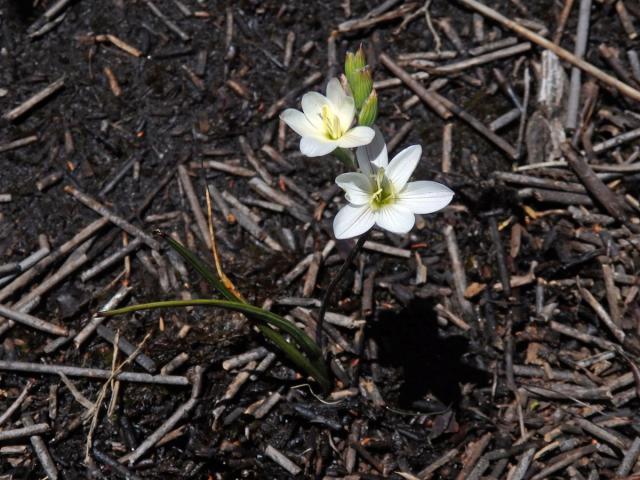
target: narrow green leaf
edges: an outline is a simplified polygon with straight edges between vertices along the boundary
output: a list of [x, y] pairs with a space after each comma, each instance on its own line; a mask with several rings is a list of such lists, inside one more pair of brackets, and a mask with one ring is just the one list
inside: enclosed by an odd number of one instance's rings
[[[115, 315], [141, 310], [149, 309], [203, 305], [223, 308], [241, 312], [256, 323], [260, 331], [285, 353], [297, 366], [305, 371], [319, 382], [325, 390], [330, 388], [329, 374], [327, 370], [321, 350], [311, 338], [293, 324], [277, 314], [249, 304], [225, 286], [215, 271], [195, 254], [178, 242], [167, 235], [162, 235], [172, 248], [204, 278], [209, 284], [227, 300], [199, 299], [201, 300], [153, 302], [146, 304], [141, 304], [101, 313], [106, 316]], [[269, 324], [289, 334], [309, 358], [307, 359], [295, 346], [291, 344], [278, 332], [272, 329]]]
[[197, 256], [192, 252], [181, 244], [170, 237], [170, 236], [162, 234], [164, 238], [175, 251], [180, 255], [215, 289], [228, 300], [242, 302], [242, 300], [229, 290], [219, 278], [216, 272]]
[[[252, 305], [235, 301], [208, 299], [193, 299], [189, 300], [174, 300], [154, 302], [129, 306], [113, 310], [100, 312], [101, 316], [114, 316], [144, 310], [167, 308], [177, 308], [191, 306], [202, 306], [217, 307], [240, 312], [259, 322], [258, 327], [262, 334], [271, 340], [298, 366], [314, 378], [326, 389], [329, 383], [329, 379], [320, 348], [307, 335], [286, 319], [276, 314]], [[289, 334], [294, 341], [302, 348], [309, 357], [308, 359], [293, 345], [288, 342], [277, 332], [270, 327], [275, 327]]]
[[299, 368], [304, 371], [316, 380], [325, 392], [331, 391], [331, 383], [324, 362], [311, 362], [292, 345], [285, 340], [278, 332], [265, 325], [258, 325], [261, 334], [269, 339]]

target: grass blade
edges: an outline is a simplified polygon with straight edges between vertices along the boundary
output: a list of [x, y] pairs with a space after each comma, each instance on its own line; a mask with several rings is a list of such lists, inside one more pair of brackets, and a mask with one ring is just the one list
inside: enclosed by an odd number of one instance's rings
[[[325, 388], [329, 383], [328, 377], [321, 351], [312, 339], [286, 319], [274, 313], [252, 305], [236, 301], [209, 299], [192, 299], [190, 300], [174, 300], [154, 302], [129, 306], [100, 313], [105, 316], [112, 316], [144, 310], [167, 308], [177, 308], [191, 306], [201, 306], [216, 307], [243, 313], [258, 323], [258, 327], [262, 333], [270, 339], [297, 365], [313, 377]], [[308, 359], [281, 335], [270, 327], [274, 327], [289, 334], [294, 341], [303, 349], [309, 358]]]
[[245, 303], [243, 299], [237, 296], [227, 288], [219, 278], [216, 272], [209, 267], [206, 263], [188, 249], [181, 244], [165, 234], [162, 234], [163, 237], [175, 251], [201, 275], [208, 283], [224, 297], [228, 300], [241, 302]]

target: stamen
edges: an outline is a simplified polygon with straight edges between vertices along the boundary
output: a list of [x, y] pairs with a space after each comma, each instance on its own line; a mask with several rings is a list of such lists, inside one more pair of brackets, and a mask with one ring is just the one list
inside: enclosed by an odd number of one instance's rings
[[333, 140], [337, 139], [341, 137], [343, 133], [341, 127], [339, 119], [331, 110], [329, 106], [325, 104], [322, 108], [321, 115], [325, 133], [327, 137]]
[[373, 209], [377, 210], [386, 205], [393, 203], [396, 198], [395, 190], [391, 182], [386, 178], [383, 167], [376, 172], [374, 179], [376, 186], [376, 190], [372, 194], [370, 203]]

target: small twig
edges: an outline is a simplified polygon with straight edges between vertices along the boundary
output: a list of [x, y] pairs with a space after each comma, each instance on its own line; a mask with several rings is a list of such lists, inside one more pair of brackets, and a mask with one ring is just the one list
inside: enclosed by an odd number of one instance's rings
[[265, 455], [279, 465], [289, 473], [294, 476], [298, 475], [302, 470], [301, 468], [294, 463], [289, 459], [282, 453], [274, 447], [268, 444], [265, 450]]
[[460, 254], [456, 236], [452, 226], [448, 225], [443, 230], [451, 265], [452, 279], [457, 302], [464, 313], [469, 316], [473, 315], [473, 309], [471, 305], [466, 299], [464, 295], [467, 288], [467, 280]]
[[460, 72], [460, 71], [498, 60], [506, 58], [526, 52], [531, 49], [531, 44], [527, 42], [474, 57], [464, 60], [446, 65], [436, 67], [429, 69], [430, 73], [445, 75]]
[[564, 6], [559, 16], [558, 20], [558, 24], [554, 33], [553, 38], [553, 43], [560, 44], [564, 31], [567, 21], [571, 12], [572, 7], [574, 3], [574, 0], [565, 0]]
[[448, 451], [418, 473], [417, 477], [421, 479], [427, 479], [440, 468], [445, 465], [458, 456], [459, 450], [454, 448], [454, 449]]
[[133, 236], [141, 238], [149, 247], [155, 250], [160, 250], [161, 246], [158, 242], [139, 228], [135, 226], [122, 217], [114, 213], [102, 204], [90, 196], [69, 185], [63, 189], [80, 202], [97, 213], [106, 218], [114, 224]]
[[396, 19], [401, 17], [415, 9], [416, 3], [409, 3], [405, 5], [402, 5], [397, 9], [372, 17], [367, 16], [363, 18], [348, 20], [339, 24], [338, 27], [338, 32], [343, 33], [353, 32], [359, 30], [371, 27], [380, 23]]
[[68, 335], [68, 330], [66, 327], [54, 324], [28, 314], [17, 311], [4, 306], [0, 304], [0, 315], [27, 326], [53, 335], [64, 336]]
[[24, 401], [35, 382], [31, 380], [27, 382], [24, 388], [20, 394], [13, 402], [9, 407], [0, 417], [0, 426], [6, 422], [21, 405]]
[[35, 142], [39, 140], [37, 135], [31, 135], [26, 137], [25, 137], [6, 143], [0, 145], [0, 153], [23, 147]]
[[624, 204], [595, 173], [583, 157], [577, 155], [571, 147], [569, 143], [565, 142], [561, 148], [566, 160], [583, 183], [585, 187], [599, 202], [602, 206], [609, 214], [623, 223], [626, 223], [626, 217]]
[[622, 461], [618, 467], [615, 472], [618, 477], [624, 477], [630, 474], [634, 465], [635, 465], [637, 460], [640, 455], [640, 437], [636, 437], [633, 441], [632, 445], [626, 450]]
[[137, 460], [145, 454], [159, 441], [169, 432], [170, 432], [181, 419], [191, 411], [198, 401], [198, 398], [190, 398], [187, 402], [182, 405], [159, 427], [137, 447], [135, 451], [119, 459], [120, 464], [128, 461], [129, 465], [133, 465]]
[[64, 76], [49, 85], [44, 89], [34, 95], [17, 107], [4, 114], [2, 118], [8, 121], [14, 121], [38, 104], [56, 92], [64, 86], [65, 78]]
[[104, 453], [94, 447], [92, 450], [93, 455], [97, 460], [106, 465], [115, 472], [119, 474], [127, 480], [143, 480], [141, 477], [133, 473], [128, 469], [122, 465], [116, 460]]
[[191, 37], [181, 29], [161, 11], [157, 7], [151, 0], [145, 0], [145, 2], [150, 9], [166, 26], [180, 37], [184, 41], [189, 41]]
[[623, 330], [615, 324], [604, 308], [590, 292], [582, 287], [578, 284], [578, 289], [581, 296], [595, 312], [600, 319], [620, 343], [623, 344], [626, 336]]
[[[106, 318], [97, 313], [95, 313], [87, 323], [73, 339], [76, 348], [79, 348], [86, 340], [104, 320]], [[107, 311], [116, 308], [127, 296], [131, 292], [132, 288], [125, 285], [120, 288], [98, 311]]]
[[[30, 436], [30, 439], [32, 446], [38, 458], [43, 469], [47, 475], [49, 480], [58, 480], [58, 471], [44, 441], [38, 434]], [[30, 415], [25, 414], [21, 417], [23, 425], [27, 428], [36, 426], [33, 421]]]
[[175, 357], [164, 365], [160, 370], [160, 375], [167, 375], [171, 373], [183, 365], [188, 361], [190, 355], [185, 352], [182, 352]]
[[616, 89], [633, 100], [640, 101], [640, 92], [632, 87], [599, 69], [575, 55], [564, 49], [556, 45], [542, 36], [522, 26], [516, 22], [506, 17], [495, 10], [475, 0], [457, 0], [472, 9], [494, 20], [504, 26], [514, 31], [518, 34], [544, 48], [550, 50], [564, 60], [579, 68], [604, 83]]
[[383, 53], [380, 56], [380, 60], [392, 73], [406, 84], [415, 94], [419, 96], [421, 100], [437, 113], [440, 117], [446, 120], [452, 115], [437, 97], [435, 92], [430, 92], [408, 73], [394, 62], [390, 57]]
[[530, 448], [523, 453], [520, 458], [517, 464], [510, 477], [509, 476], [510, 480], [523, 480], [525, 477], [528, 471], [536, 451], [536, 448]]
[[[53, 374], [57, 375], [61, 372], [69, 376], [86, 378], [98, 380], [105, 380], [110, 378], [112, 373], [110, 370], [106, 370], [93, 368], [85, 368], [61, 365], [32, 363], [28, 362], [0, 360], [0, 370], [36, 373]], [[136, 383], [143, 383], [167, 385], [185, 386], [189, 385], [189, 379], [183, 376], [159, 375], [151, 375], [146, 373], [128, 372], [121, 372], [116, 375], [116, 380], [126, 381]]]

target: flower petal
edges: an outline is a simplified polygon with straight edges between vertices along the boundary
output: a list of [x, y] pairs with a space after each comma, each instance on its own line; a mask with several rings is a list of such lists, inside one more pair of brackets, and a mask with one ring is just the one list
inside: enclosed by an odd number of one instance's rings
[[419, 145], [415, 145], [406, 148], [396, 155], [391, 161], [385, 171], [386, 176], [393, 184], [397, 191], [401, 191], [404, 187], [415, 169], [420, 159], [422, 151], [422, 147]]
[[333, 226], [334, 232], [336, 239], [343, 239], [350, 238], [361, 235], [374, 226], [375, 222], [375, 216], [369, 205], [358, 206], [346, 205], [339, 211], [334, 219]]
[[330, 140], [315, 136], [306, 136], [301, 138], [300, 149], [302, 154], [309, 157], [315, 157], [325, 155], [336, 149], [337, 145], [335, 141]]
[[425, 214], [432, 213], [442, 209], [450, 203], [454, 195], [453, 191], [444, 185], [433, 181], [417, 181], [408, 183], [402, 191], [398, 194], [397, 205], [414, 213]]
[[347, 132], [337, 140], [338, 146], [345, 148], [353, 148], [369, 144], [372, 140], [375, 134], [374, 130], [372, 128], [364, 126], [357, 126]]
[[335, 113], [338, 117], [340, 124], [341, 128], [345, 131], [349, 129], [352, 125], [355, 114], [355, 106], [354, 99], [349, 96], [344, 96], [341, 103], [339, 105], [335, 105], [336, 109]]
[[342, 102], [344, 97], [348, 96], [345, 92], [338, 78], [334, 78], [330, 79], [327, 85], [326, 92], [328, 100], [335, 106], [338, 107]]
[[365, 174], [370, 175], [374, 173], [371, 164], [372, 164], [379, 168], [386, 168], [388, 164], [388, 157], [386, 145], [381, 132], [378, 127], [373, 127], [375, 135], [372, 141], [367, 145], [359, 147], [356, 151], [356, 155], [360, 169]]
[[335, 179], [336, 184], [346, 192], [346, 198], [352, 205], [363, 205], [370, 202], [372, 190], [372, 184], [369, 176], [361, 173], [349, 172], [340, 175]]
[[322, 109], [324, 105], [328, 105], [331, 107], [329, 100], [322, 94], [315, 92], [309, 92], [304, 94], [301, 100], [301, 104], [304, 114], [313, 126], [315, 128], [320, 131], [324, 131], [322, 116]]
[[382, 228], [387, 230], [393, 233], [402, 234], [409, 232], [413, 227], [415, 223], [415, 215], [410, 211], [400, 207], [396, 204], [392, 204], [383, 207], [375, 212], [375, 223]]
[[302, 136], [312, 136], [317, 135], [317, 131], [302, 112], [291, 108], [285, 110], [280, 114], [280, 118], [291, 128], [298, 134]]

